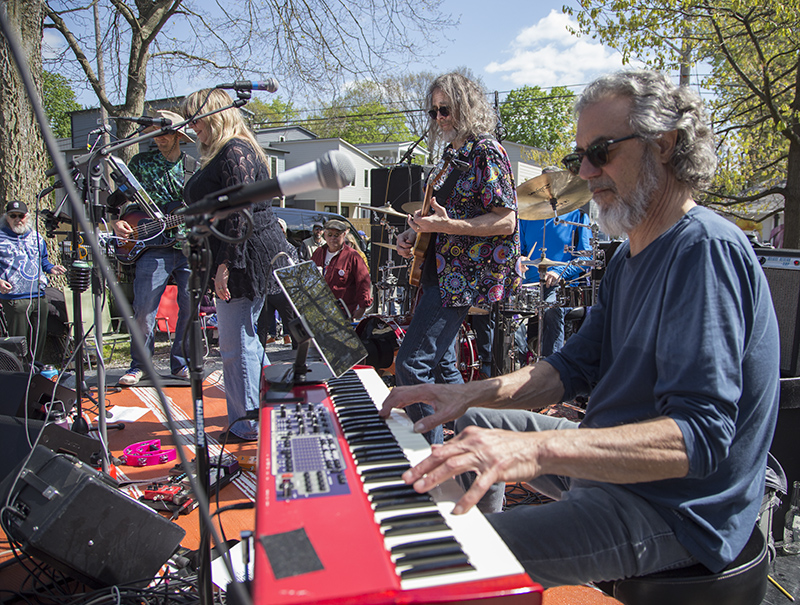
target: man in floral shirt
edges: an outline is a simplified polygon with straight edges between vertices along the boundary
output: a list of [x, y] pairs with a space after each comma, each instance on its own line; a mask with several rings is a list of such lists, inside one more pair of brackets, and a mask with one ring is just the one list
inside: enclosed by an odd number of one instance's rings
[[[448, 142], [443, 158], [433, 173], [431, 214], [425, 216], [419, 211], [408, 218], [409, 229], [398, 236], [397, 251], [403, 257], [421, 257], [419, 246], [413, 250], [419, 233], [428, 234], [430, 238], [422, 261], [419, 282], [422, 291], [396, 360], [396, 380], [398, 385], [439, 382], [464, 382], [455, 364], [454, 342], [471, 306], [487, 309], [494, 303], [503, 300], [516, 289], [520, 279], [516, 271], [519, 249], [516, 190], [509, 160], [504, 148], [489, 134], [496, 126], [496, 117], [481, 87], [460, 74], [450, 73], [439, 77], [430, 85], [427, 96], [433, 142], [438, 138]], [[430, 406], [422, 404], [406, 407], [407, 414], [415, 421], [431, 412]], [[424, 435], [430, 443], [442, 443], [442, 426]]]

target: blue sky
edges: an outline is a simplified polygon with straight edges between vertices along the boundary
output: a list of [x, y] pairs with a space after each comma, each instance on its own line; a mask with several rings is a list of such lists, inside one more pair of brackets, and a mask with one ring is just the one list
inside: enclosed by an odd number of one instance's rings
[[503, 92], [526, 85], [545, 87], [570, 86], [576, 91], [596, 76], [623, 68], [620, 54], [587, 37], [575, 37], [566, 30], [569, 23], [576, 27], [577, 23], [561, 12], [562, 5], [577, 5], [569, 0], [497, 0], [493, 3], [475, 0], [444, 0], [442, 10], [460, 18], [461, 23], [457, 31], [447, 35], [453, 42], [442, 42], [443, 52], [434, 66], [426, 65], [419, 68], [437, 72], [444, 72], [460, 66], [469, 67], [475, 75], [481, 77], [488, 90]]
[[[470, 68], [474, 74], [480, 77], [489, 92], [498, 91], [502, 93], [526, 85], [543, 87], [567, 86], [577, 92], [596, 76], [622, 68], [621, 56], [588, 37], [577, 37], [568, 32], [567, 25], [578, 25], [560, 10], [564, 4], [576, 5], [575, 0], [496, 0], [492, 3], [485, 0], [443, 0], [442, 11], [460, 19], [459, 28], [449, 32], [437, 44], [442, 54], [433, 62], [409, 66], [409, 72], [428, 71], [442, 73], [463, 66]], [[186, 82], [186, 90], [176, 90], [182, 87], [176, 82], [175, 94], [185, 94], [202, 86], [213, 85], [214, 82]], [[78, 101], [84, 105], [97, 106], [97, 101], [93, 94], [78, 91]], [[257, 93], [261, 98], [269, 99], [269, 93]], [[46, 39], [54, 34], [46, 30]], [[62, 46], [64, 41], [58, 40], [55, 45]]]

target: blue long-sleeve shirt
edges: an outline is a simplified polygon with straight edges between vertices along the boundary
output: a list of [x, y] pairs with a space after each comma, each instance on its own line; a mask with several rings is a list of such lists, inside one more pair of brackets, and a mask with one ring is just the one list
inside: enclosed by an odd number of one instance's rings
[[3, 218], [0, 222], [0, 278], [12, 284], [11, 292], [4, 294], [0, 294], [0, 299], [8, 300], [34, 298], [44, 295], [43, 290], [47, 282], [46, 274], [50, 273], [54, 265], [49, 261], [45, 240], [36, 230], [30, 230], [19, 236], [11, 230]]
[[563, 349], [547, 359], [559, 372], [568, 398], [591, 392], [582, 428], [610, 427], [665, 416], [674, 420], [682, 431], [690, 469], [684, 478], [630, 484], [626, 487], [649, 501], [672, 527], [681, 543], [710, 570], [717, 572], [737, 556], [752, 532], [763, 495], [767, 453], [772, 439], [778, 411], [779, 356], [777, 323], [766, 278], [749, 243], [737, 227], [706, 209], [697, 206], [637, 255], [630, 258], [629, 243], [622, 244], [611, 260], [599, 290], [598, 300], [580, 331], [568, 340]]
[[[563, 262], [568, 262], [577, 258], [564, 250], [565, 246], [575, 246], [576, 250], [591, 250], [591, 230], [588, 216], [580, 210], [575, 210], [559, 216], [560, 220], [587, 225], [584, 228], [561, 223], [556, 225], [554, 218], [543, 220], [519, 220], [520, 243], [522, 255], [528, 255], [535, 244], [531, 259], [534, 260], [540, 257], [543, 244], [546, 249], [546, 257], [551, 260]], [[558, 273], [565, 282], [569, 283], [582, 275], [585, 271], [585, 267], [574, 265], [553, 267], [548, 270]], [[539, 276], [534, 267], [529, 267], [523, 283], [539, 283]]]

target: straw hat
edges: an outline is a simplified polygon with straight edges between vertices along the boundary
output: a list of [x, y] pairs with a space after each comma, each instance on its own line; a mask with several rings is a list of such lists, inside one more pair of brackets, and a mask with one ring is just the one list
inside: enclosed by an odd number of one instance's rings
[[[182, 122], [186, 119], [177, 113], [167, 110], [154, 110], [149, 112], [150, 117], [167, 119], [171, 121], [172, 124], [177, 124]], [[185, 142], [191, 143], [195, 140], [184, 131], [185, 127], [181, 129], [172, 131], [178, 134], [179, 138]], [[151, 131], [155, 129], [155, 127], [151, 127], [146, 130]]]

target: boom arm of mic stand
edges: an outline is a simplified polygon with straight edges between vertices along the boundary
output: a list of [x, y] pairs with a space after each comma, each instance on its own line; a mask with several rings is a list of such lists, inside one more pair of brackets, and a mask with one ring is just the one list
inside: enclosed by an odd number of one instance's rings
[[399, 160], [398, 165], [403, 163], [407, 161], [410, 163], [412, 154], [414, 150], [419, 144], [427, 135], [427, 132], [426, 132], [416, 140], [409, 148], [401, 159]]

